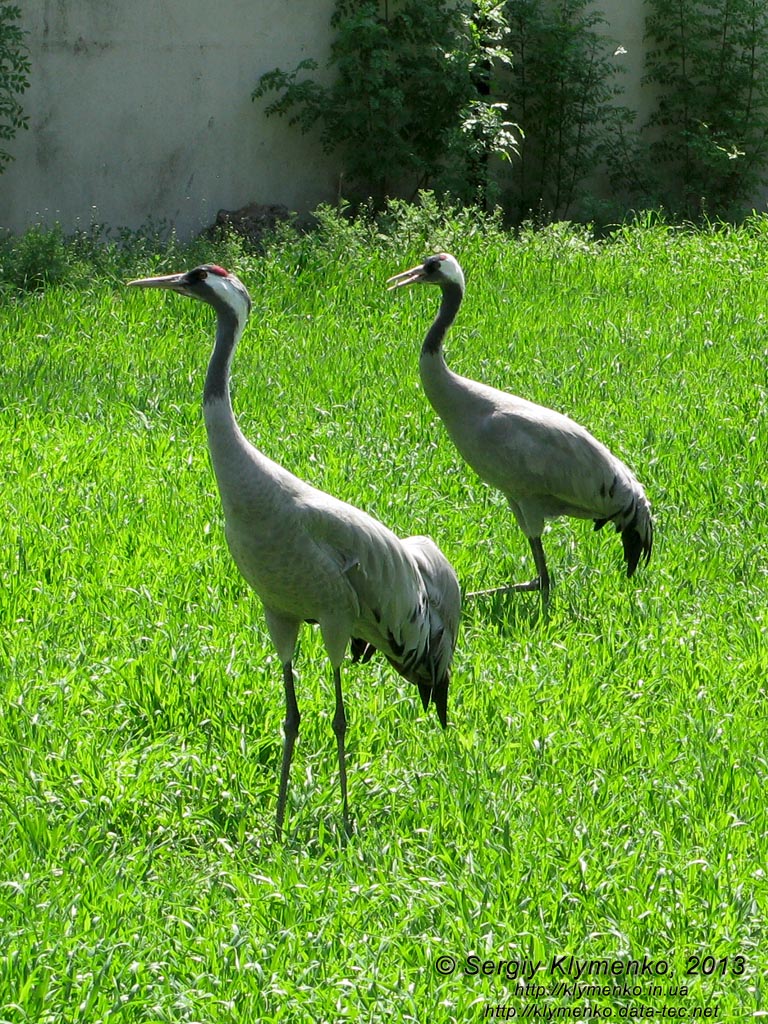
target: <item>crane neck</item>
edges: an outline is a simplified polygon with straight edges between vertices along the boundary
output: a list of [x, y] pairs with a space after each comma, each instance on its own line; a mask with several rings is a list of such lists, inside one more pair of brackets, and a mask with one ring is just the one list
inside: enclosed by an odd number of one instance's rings
[[448, 282], [442, 286], [442, 294], [440, 306], [437, 314], [426, 335], [422, 346], [421, 355], [438, 355], [441, 351], [443, 341], [448, 330], [456, 317], [462, 301], [464, 292], [463, 288], [458, 282]]
[[245, 326], [245, 321], [239, 319], [229, 306], [222, 306], [217, 309], [217, 326], [214, 347], [209, 362], [204, 386], [203, 403], [205, 407], [214, 402], [223, 401], [230, 405], [229, 379], [231, 363], [235, 349]]

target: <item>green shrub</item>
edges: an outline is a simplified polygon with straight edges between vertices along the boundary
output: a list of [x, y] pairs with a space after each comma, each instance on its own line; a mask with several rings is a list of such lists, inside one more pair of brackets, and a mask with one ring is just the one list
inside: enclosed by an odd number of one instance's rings
[[646, 58], [646, 83], [658, 90], [658, 104], [648, 123], [650, 178], [671, 214], [688, 218], [737, 216], [767, 179], [768, 139], [768, 66], [764, 57], [768, 48], [768, 10], [761, 0], [650, 0], [646, 28], [651, 45]]
[[332, 22], [336, 32], [328, 65], [334, 76], [328, 86], [302, 75], [319, 68], [315, 59], [304, 60], [291, 73], [278, 68], [262, 75], [251, 97], [255, 100], [275, 91], [278, 95], [266, 108], [267, 115], [288, 116], [289, 122], [305, 132], [318, 127], [324, 151], [339, 153], [343, 169], [342, 195], [359, 199], [371, 196], [379, 208], [388, 195], [429, 187], [470, 200], [485, 196], [488, 186], [487, 155], [509, 156], [516, 148], [515, 126], [506, 120], [504, 105], [494, 101], [490, 89], [493, 71], [510, 59], [502, 44], [505, 27], [492, 0], [474, 4], [444, 0], [404, 0], [393, 13], [376, 0], [337, 0]]
[[615, 101], [622, 91], [617, 81], [616, 47], [598, 30], [606, 18], [586, 0], [564, 0], [556, 5], [546, 0], [507, 0], [505, 7], [510, 29], [510, 45], [515, 59], [506, 99], [525, 133], [519, 160], [511, 164], [511, 184], [504, 204], [515, 223], [533, 215], [537, 220], [584, 216], [587, 211], [585, 180], [606, 164], [607, 155], [615, 145], [620, 127], [630, 120], [630, 112]]
[[[17, 23], [21, 17], [20, 7], [0, 2], [0, 142], [7, 142], [13, 139], [18, 129], [28, 128], [28, 120], [17, 98], [29, 87], [30, 65], [24, 40], [24, 32]], [[0, 173], [12, 158], [11, 154], [0, 146]]]
[[0, 282], [22, 290], [33, 291], [53, 283], [58, 283], [66, 278], [71, 259], [62, 229], [58, 225], [49, 229], [37, 225], [20, 236], [6, 235], [0, 242]]

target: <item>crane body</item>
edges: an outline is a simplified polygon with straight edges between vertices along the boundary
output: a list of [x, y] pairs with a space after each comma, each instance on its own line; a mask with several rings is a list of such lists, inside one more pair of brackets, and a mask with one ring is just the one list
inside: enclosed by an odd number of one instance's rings
[[441, 551], [428, 537], [402, 540], [370, 515], [308, 484], [259, 451], [241, 433], [231, 405], [229, 379], [231, 360], [252, 305], [243, 283], [222, 268], [208, 264], [185, 273], [130, 281], [131, 286], [168, 289], [206, 302], [217, 311], [217, 332], [204, 387], [203, 410], [211, 459], [222, 502], [228, 548], [243, 577], [261, 599], [268, 631], [282, 666], [286, 705], [283, 752], [276, 822], [278, 838], [282, 832], [291, 758], [300, 723], [292, 665], [300, 627], [306, 622], [318, 624], [333, 671], [336, 705], [333, 726], [337, 741], [344, 827], [350, 833], [344, 742], [346, 727], [340, 669], [350, 640], [354, 654], [366, 660], [379, 649], [404, 677], [417, 685], [424, 708], [434, 703], [443, 728], [447, 723], [447, 698], [451, 662], [457, 635], [461, 598], [455, 572]]
[[628, 576], [632, 576], [641, 558], [650, 559], [653, 537], [651, 510], [642, 486], [629, 468], [581, 425], [559, 412], [454, 373], [446, 364], [442, 342], [457, 314], [464, 294], [464, 276], [455, 258], [443, 253], [428, 258], [424, 263], [389, 279], [391, 289], [422, 282], [440, 286], [442, 297], [439, 310], [424, 339], [418, 364], [423, 389], [462, 457], [484, 481], [502, 491], [518, 523], [529, 542], [538, 574], [531, 582], [496, 588], [504, 590], [540, 590], [546, 599], [551, 583], [541, 540], [545, 520], [565, 516], [593, 520], [597, 530], [611, 521], [622, 536]]

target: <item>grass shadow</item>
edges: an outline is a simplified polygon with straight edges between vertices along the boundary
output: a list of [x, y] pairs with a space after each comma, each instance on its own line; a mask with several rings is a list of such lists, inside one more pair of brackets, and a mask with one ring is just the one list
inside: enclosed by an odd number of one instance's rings
[[463, 602], [464, 615], [473, 614], [487, 624], [493, 625], [497, 632], [502, 635], [518, 634], [521, 629], [531, 629], [549, 621], [552, 609], [552, 597], [546, 605], [542, 600], [541, 596], [538, 592], [525, 593], [500, 590], [494, 593], [471, 595], [464, 595]]

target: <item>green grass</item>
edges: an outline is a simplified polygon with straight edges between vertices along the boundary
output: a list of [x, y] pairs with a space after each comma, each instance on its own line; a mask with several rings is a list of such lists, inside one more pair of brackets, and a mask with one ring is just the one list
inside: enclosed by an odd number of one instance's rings
[[[401, 534], [429, 532], [452, 560], [467, 591], [531, 575], [528, 547], [499, 495], [484, 487], [460, 461], [419, 389], [417, 351], [439, 296], [429, 289], [387, 295], [384, 280], [431, 250], [448, 247], [464, 265], [469, 291], [446, 348], [453, 369], [572, 414], [636, 469], [656, 510], [657, 542], [651, 565], [626, 581], [617, 536], [561, 520], [544, 537], [555, 587], [548, 617], [530, 594], [467, 603], [457, 652], [446, 735], [412, 689], [379, 661], [345, 670], [350, 798], [357, 834], [342, 844], [329, 668], [316, 630], [302, 633], [297, 688], [303, 719], [292, 771], [285, 845], [272, 842], [283, 711], [281, 677], [258, 606], [229, 559], [201, 421], [200, 394], [214, 326], [208, 309], [175, 296], [131, 293], [119, 279], [194, 265], [203, 250], [124, 254], [36, 293], [6, 289], [0, 310], [1, 642], [0, 763], [0, 1020], [18, 1022], [464, 1021], [482, 1019], [488, 1005], [613, 1009], [613, 1019], [642, 1007], [709, 1008], [729, 1022], [766, 1014], [766, 679], [768, 675], [767, 377], [768, 221], [694, 234], [660, 225], [628, 227], [603, 243], [562, 225], [515, 239], [458, 214], [429, 224], [401, 208], [388, 235], [328, 218], [318, 235], [286, 238], [255, 258], [230, 245], [210, 245], [203, 252], [240, 273], [255, 298], [253, 318], [235, 360], [232, 392], [242, 428], [260, 448], [305, 479], [373, 513]], [[508, 974], [466, 975], [461, 966], [471, 953], [489, 960], [542, 959], [536, 983], [553, 987], [552, 957], [665, 959], [667, 976], [638, 979], [643, 995], [518, 995]], [[727, 958], [725, 973], [685, 975], [688, 956]], [[433, 964], [441, 952], [459, 958], [456, 974], [440, 977]]]

